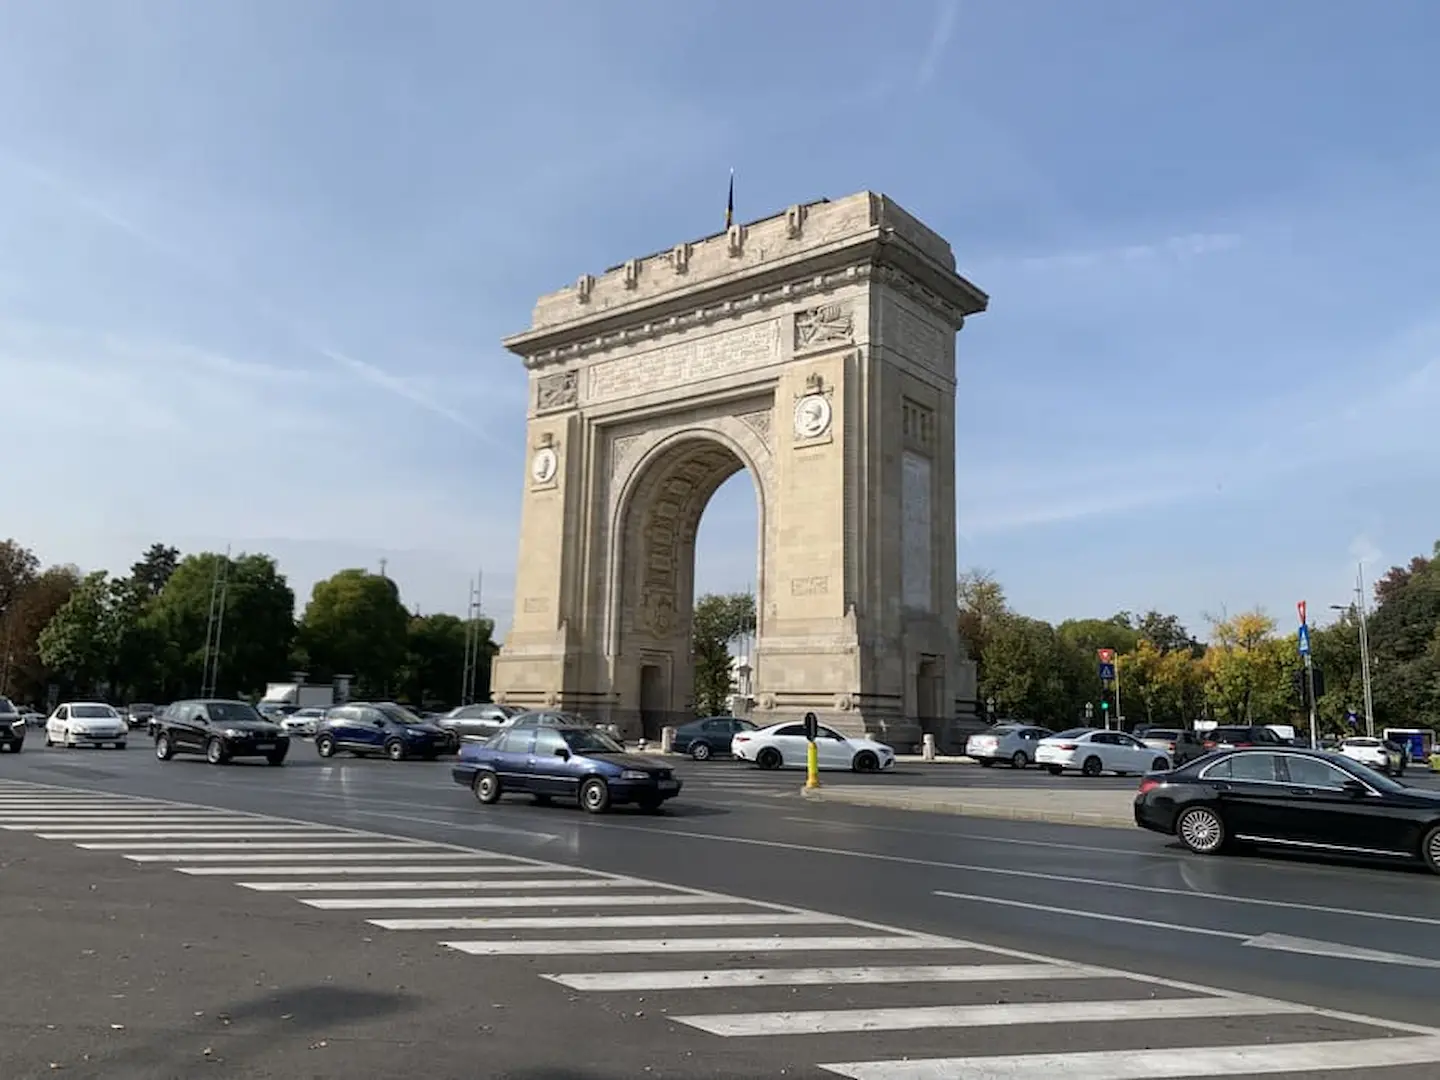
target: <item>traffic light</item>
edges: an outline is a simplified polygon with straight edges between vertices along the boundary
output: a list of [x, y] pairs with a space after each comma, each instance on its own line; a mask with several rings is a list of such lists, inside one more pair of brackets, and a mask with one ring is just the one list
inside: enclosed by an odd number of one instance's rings
[[1313, 666], [1312, 671], [1314, 694], [1316, 701], [1324, 696], [1325, 692], [1323, 672], [1318, 666]]
[[818, 718], [814, 712], [808, 712], [804, 714], [803, 721], [805, 732], [805, 737], [809, 740], [813, 742], [816, 738], [818, 734]]
[[1108, 700], [1102, 700], [1100, 704], [1102, 711], [1108, 711], [1110, 707], [1110, 704]]

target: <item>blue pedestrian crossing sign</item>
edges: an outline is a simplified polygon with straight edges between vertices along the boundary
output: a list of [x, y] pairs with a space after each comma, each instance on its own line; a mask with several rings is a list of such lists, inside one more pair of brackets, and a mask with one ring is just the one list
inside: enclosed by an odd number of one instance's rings
[[1303, 624], [1299, 627], [1298, 634], [1298, 651], [1301, 656], [1307, 656], [1311, 653], [1308, 626]]
[[1099, 666], [1099, 677], [1102, 682], [1114, 681], [1115, 677], [1115, 664], [1100, 663]]

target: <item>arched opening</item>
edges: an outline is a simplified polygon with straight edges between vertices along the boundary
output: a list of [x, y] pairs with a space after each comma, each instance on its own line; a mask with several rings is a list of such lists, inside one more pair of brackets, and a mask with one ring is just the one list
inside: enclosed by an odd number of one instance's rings
[[[694, 609], [699, 590], [760, 591], [763, 559], [756, 556], [763, 501], [753, 468], [738, 445], [718, 435], [689, 435], [660, 445], [638, 465], [620, 514], [617, 568], [620, 574], [614, 674], [622, 697], [638, 703], [638, 715], [626, 726], [652, 740], [664, 726], [682, 724], [695, 716]], [[704, 563], [697, 563], [702, 516], [716, 523], [708, 532]], [[718, 514], [705, 514], [713, 503]]]

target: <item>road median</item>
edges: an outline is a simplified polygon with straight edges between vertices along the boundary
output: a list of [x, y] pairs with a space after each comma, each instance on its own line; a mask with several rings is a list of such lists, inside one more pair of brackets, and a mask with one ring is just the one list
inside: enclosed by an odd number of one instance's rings
[[802, 789], [804, 797], [814, 802], [827, 802], [976, 817], [1101, 827], [1134, 828], [1132, 805], [1134, 794], [1131, 790], [1110, 791], [1039, 790], [1027, 789], [974, 789], [835, 785], [816, 789]]

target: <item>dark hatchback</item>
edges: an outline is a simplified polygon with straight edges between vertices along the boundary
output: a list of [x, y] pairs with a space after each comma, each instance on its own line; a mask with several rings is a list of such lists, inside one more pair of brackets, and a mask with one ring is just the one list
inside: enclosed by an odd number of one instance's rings
[[1273, 749], [1257, 747], [1214, 752], [1176, 770], [1146, 776], [1134, 799], [1134, 819], [1140, 827], [1175, 837], [1196, 854], [1213, 854], [1240, 844], [1269, 845], [1336, 855], [1418, 860], [1440, 874], [1440, 793], [1408, 787], [1339, 754], [1287, 746]]
[[676, 728], [672, 750], [677, 753], [687, 753], [697, 761], [704, 761], [718, 754], [730, 756], [734, 734], [755, 731], [757, 726], [749, 721], [731, 716], [699, 718]]
[[237, 757], [262, 757], [275, 767], [283, 764], [289, 750], [289, 738], [281, 728], [265, 719], [247, 702], [232, 700], [191, 700], [174, 703], [156, 717], [155, 754], [160, 761], [169, 761], [178, 753], [203, 754], [211, 764], [222, 765]]
[[681, 792], [681, 782], [665, 762], [629, 752], [607, 734], [592, 727], [549, 725], [513, 726], [485, 743], [464, 745], [452, 770], [453, 781], [472, 790], [481, 804], [493, 804], [504, 794], [530, 794], [542, 803], [557, 799], [575, 800], [589, 813], [603, 813], [615, 804], [635, 804], [652, 813]]
[[394, 762], [416, 757], [432, 761], [441, 754], [454, 752], [459, 747], [459, 735], [427, 721], [400, 705], [388, 702], [373, 703], [354, 702], [331, 709], [317, 725], [314, 740], [317, 752], [323, 759], [343, 750], [359, 756], [383, 754]]

